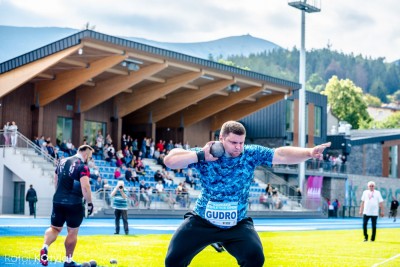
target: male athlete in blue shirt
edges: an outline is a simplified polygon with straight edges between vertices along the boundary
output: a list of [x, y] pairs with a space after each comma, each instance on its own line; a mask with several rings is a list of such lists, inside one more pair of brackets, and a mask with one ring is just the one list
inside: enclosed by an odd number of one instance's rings
[[169, 246], [165, 261], [167, 267], [172, 267], [188, 266], [193, 258], [202, 250], [210, 244], [218, 242], [232, 255], [236, 258], [239, 266], [264, 266], [264, 255], [261, 241], [254, 227], [252, 219], [246, 216], [248, 199], [255, 168], [260, 165], [285, 164], [296, 164], [311, 158], [320, 158], [325, 148], [330, 146], [330, 143], [319, 145], [313, 148], [283, 147], [272, 149], [257, 145], [244, 145], [246, 131], [243, 125], [235, 121], [228, 121], [222, 125], [219, 138], [225, 150], [224, 155], [218, 158], [211, 155], [210, 148], [214, 141], [209, 142], [201, 149], [184, 150], [179, 148], [172, 149], [164, 160], [165, 165], [172, 169], [195, 168], [199, 171], [202, 190], [193, 211], [186, 214], [184, 221], [174, 234]]

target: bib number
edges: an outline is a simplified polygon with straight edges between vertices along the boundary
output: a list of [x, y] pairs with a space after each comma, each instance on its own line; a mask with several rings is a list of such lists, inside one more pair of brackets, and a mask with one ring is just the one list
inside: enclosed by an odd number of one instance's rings
[[238, 203], [236, 202], [215, 202], [209, 201], [207, 204], [205, 214], [205, 219], [206, 219], [213, 224], [220, 227], [231, 227], [236, 225], [237, 223], [238, 207]]

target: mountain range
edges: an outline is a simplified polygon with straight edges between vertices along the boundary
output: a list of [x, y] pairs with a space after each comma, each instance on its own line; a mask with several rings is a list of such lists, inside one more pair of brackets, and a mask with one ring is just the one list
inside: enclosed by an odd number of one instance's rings
[[[134, 37], [115, 36], [125, 39], [181, 53], [205, 59], [214, 58], [225, 58], [231, 55], [241, 55], [246, 56], [272, 50], [280, 47], [272, 42], [249, 35], [244, 35], [240, 36], [233, 36], [205, 42], [183, 43], [177, 43], [161, 42]], [[0, 26], [0, 63], [11, 59], [66, 37], [81, 31], [77, 29], [54, 27], [26, 27]]]

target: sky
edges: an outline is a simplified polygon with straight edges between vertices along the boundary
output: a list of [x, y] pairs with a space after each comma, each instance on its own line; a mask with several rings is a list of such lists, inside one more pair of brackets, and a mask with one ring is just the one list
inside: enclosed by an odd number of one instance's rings
[[[199, 1], [185, 0], [0, 0], [0, 25], [27, 27], [61, 27], [83, 29], [86, 23], [95, 26], [94, 30], [106, 34], [123, 37], [138, 37], [155, 41], [188, 43], [209, 41], [231, 36], [238, 36], [247, 34], [270, 41], [282, 47], [290, 49], [294, 47], [301, 48], [301, 11], [288, 5], [288, 0], [203, 0]], [[307, 0], [307, 3], [321, 7], [321, 13], [306, 13], [305, 20], [306, 25], [305, 44], [306, 50], [325, 48], [329, 45], [332, 49], [340, 52], [374, 58], [383, 57], [389, 62], [400, 59], [400, 3], [396, 0]]]

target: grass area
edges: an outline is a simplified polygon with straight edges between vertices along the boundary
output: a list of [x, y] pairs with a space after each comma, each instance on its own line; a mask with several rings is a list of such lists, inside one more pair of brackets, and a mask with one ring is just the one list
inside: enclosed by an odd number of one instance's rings
[[[349, 266], [353, 267], [372, 266], [383, 262], [393, 257], [393, 259], [380, 265], [381, 267], [400, 266], [400, 229], [378, 229], [376, 242], [363, 242], [362, 229], [358, 230], [310, 231], [276, 232], [261, 232], [260, 236], [263, 243], [266, 260], [265, 266]], [[141, 235], [137, 236], [111, 235], [99, 235], [97, 236], [80, 236], [75, 252], [74, 261], [81, 262], [96, 259], [99, 265], [110, 266], [109, 259], [117, 259], [119, 267], [125, 266], [148, 267], [152, 266], [157, 267], [164, 266], [164, 259], [171, 235]], [[43, 243], [43, 237], [0, 237], [0, 255], [5, 256], [37, 259], [39, 251]], [[226, 252], [217, 253], [212, 247], [208, 247], [195, 257], [190, 266], [198, 267], [217, 266], [237, 266], [236, 260]], [[64, 256], [64, 236], [59, 236], [58, 240], [50, 246], [49, 259], [61, 261]]]

